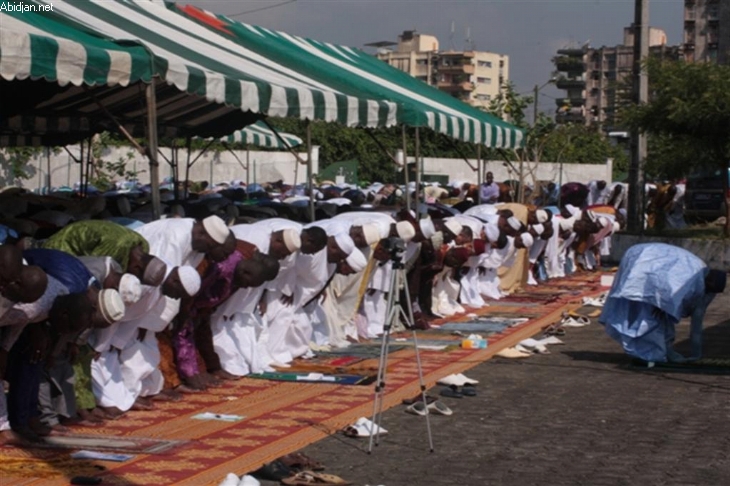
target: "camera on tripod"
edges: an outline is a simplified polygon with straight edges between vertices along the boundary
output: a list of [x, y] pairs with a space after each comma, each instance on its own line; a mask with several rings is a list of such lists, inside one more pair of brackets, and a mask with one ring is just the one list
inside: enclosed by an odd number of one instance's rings
[[399, 261], [405, 251], [406, 247], [405, 241], [403, 239], [396, 237], [390, 237], [385, 239], [383, 245], [388, 252], [392, 261]]

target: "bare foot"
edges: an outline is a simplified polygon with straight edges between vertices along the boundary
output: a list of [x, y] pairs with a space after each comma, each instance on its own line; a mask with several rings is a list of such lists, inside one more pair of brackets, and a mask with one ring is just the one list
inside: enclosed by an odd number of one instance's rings
[[49, 426], [41, 422], [37, 419], [31, 419], [29, 423], [29, 427], [34, 433], [40, 437], [45, 437], [51, 435], [52, 427]]
[[199, 375], [204, 385], [213, 387], [222, 385], [222, 380], [218, 378], [214, 375], [206, 372], [204, 372]]
[[116, 407], [96, 407], [104, 413], [109, 420], [115, 420], [121, 417], [125, 413]]
[[77, 413], [82, 422], [86, 422], [97, 425], [103, 423], [105, 417], [101, 413], [96, 411], [96, 409], [93, 410], [79, 409]]
[[132, 410], [141, 411], [145, 411], [152, 410], [154, 407], [151, 400], [143, 397], [138, 397], [134, 403], [131, 408]]
[[24, 441], [22, 436], [13, 431], [8, 429], [9, 430], [4, 430], [0, 431], [0, 445], [15, 445], [22, 444]]
[[154, 401], [171, 401], [176, 402], [182, 400], [182, 395], [179, 391], [172, 389], [165, 389], [158, 394], [151, 397], [146, 397]]
[[182, 384], [175, 388], [176, 393], [177, 392], [183, 394], [194, 394], [203, 391], [203, 389], [198, 389], [192, 388], [186, 384]]
[[214, 372], [212, 374], [216, 377], [222, 380], [230, 381], [234, 381], [240, 379], [241, 377], [236, 376], [226, 371], [221, 369]]

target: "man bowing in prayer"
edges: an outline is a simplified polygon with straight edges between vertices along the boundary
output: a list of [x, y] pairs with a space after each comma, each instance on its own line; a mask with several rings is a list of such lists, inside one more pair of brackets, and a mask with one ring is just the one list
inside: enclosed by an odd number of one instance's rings
[[[691, 253], [679, 247], [658, 243], [634, 245], [624, 254], [599, 320], [604, 325], [609, 336], [619, 342], [628, 354], [647, 362], [683, 362], [702, 357], [702, 326], [705, 312], [715, 296], [723, 292], [726, 284], [727, 276], [725, 272], [709, 269], [703, 261]], [[687, 358], [674, 351], [675, 327], [683, 317], [691, 317], [690, 329], [691, 357]]]

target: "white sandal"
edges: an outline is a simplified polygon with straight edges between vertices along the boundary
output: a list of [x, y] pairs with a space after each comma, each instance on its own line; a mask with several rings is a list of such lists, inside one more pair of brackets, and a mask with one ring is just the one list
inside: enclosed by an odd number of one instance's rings
[[582, 316], [572, 317], [574, 316], [568, 316], [563, 319], [560, 325], [563, 327], [571, 327], [575, 328], [584, 327], [590, 324], [590, 320], [586, 317]]

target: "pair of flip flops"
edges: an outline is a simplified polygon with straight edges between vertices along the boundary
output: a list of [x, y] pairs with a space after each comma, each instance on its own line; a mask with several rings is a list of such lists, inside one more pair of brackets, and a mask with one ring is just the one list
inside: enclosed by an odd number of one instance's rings
[[439, 394], [442, 396], [452, 398], [463, 398], [464, 396], [468, 396], [472, 397], [477, 395], [476, 389], [473, 384], [464, 384], [463, 386], [451, 385], [447, 387], [442, 388]]
[[407, 407], [405, 411], [412, 414], [422, 416], [429, 414], [435, 414], [449, 416], [453, 414], [453, 411], [441, 401], [436, 400], [426, 405], [422, 401], [416, 402]]

